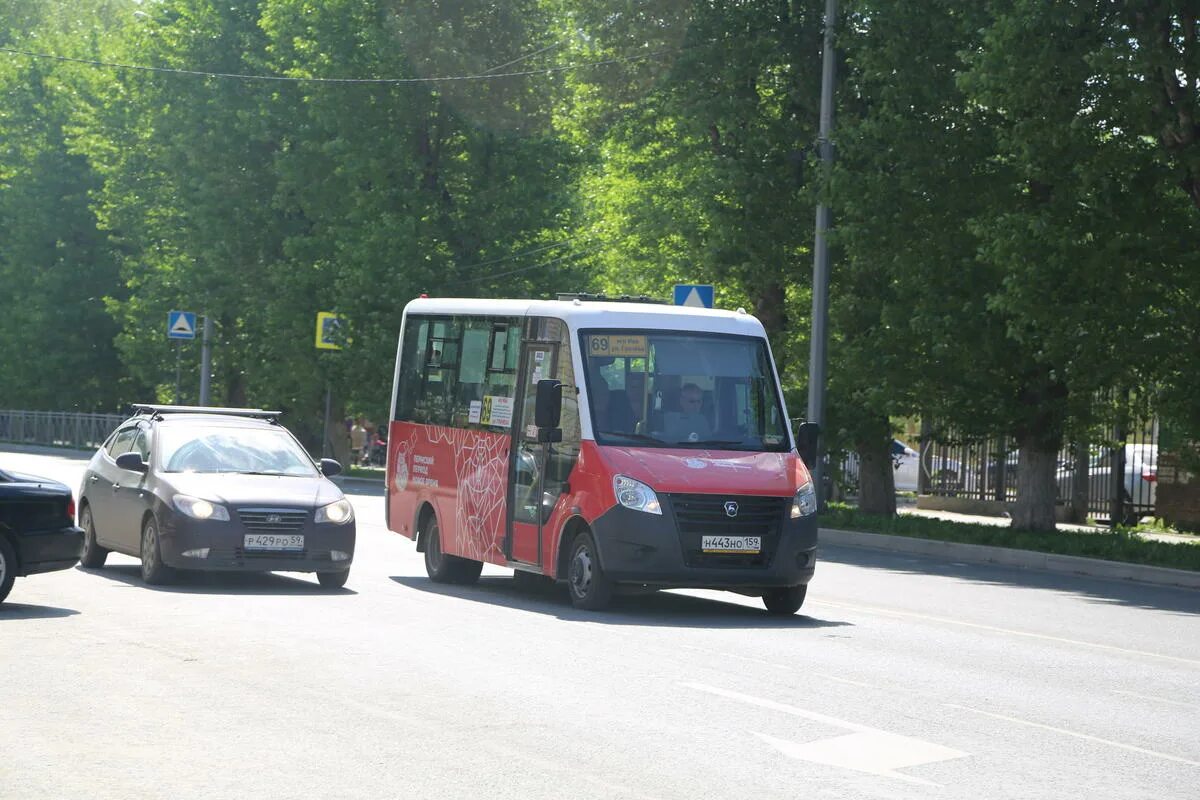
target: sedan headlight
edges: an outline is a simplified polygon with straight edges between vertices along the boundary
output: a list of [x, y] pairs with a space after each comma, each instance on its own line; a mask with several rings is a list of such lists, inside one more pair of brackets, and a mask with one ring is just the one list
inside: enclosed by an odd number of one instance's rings
[[790, 513], [790, 518], [795, 519], [815, 513], [817, 510], [817, 499], [812, 482], [809, 480], [802, 484], [795, 494]]
[[353, 509], [349, 501], [343, 498], [331, 504], [318, 508], [315, 514], [314, 521], [317, 523], [329, 522], [335, 524], [343, 524], [349, 521], [353, 518]]
[[641, 482], [623, 475], [615, 475], [613, 485], [617, 501], [623, 506], [632, 509], [658, 515], [662, 514], [660, 503], [654, 491], [647, 485]]
[[226, 521], [230, 519], [228, 511], [225, 506], [213, 503], [203, 499], [180, 494], [174, 496], [173, 501], [176, 508], [185, 515], [198, 520], [213, 520]]

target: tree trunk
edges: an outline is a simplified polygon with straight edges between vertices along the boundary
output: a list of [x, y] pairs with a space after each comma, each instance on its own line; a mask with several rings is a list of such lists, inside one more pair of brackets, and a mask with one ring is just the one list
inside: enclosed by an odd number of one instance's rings
[[786, 348], [782, 347], [782, 337], [787, 330], [788, 322], [786, 306], [786, 295], [784, 287], [778, 281], [771, 281], [759, 287], [758, 292], [754, 297], [755, 315], [763, 325], [770, 341], [780, 374], [785, 373], [787, 366]]
[[1012, 514], [1012, 529], [1045, 532], [1056, 531], [1055, 507], [1057, 493], [1055, 479], [1057, 448], [1046, 443], [1036, 436], [1026, 435], [1019, 440], [1019, 455], [1016, 499]]
[[891, 454], [891, 438], [859, 443], [856, 447], [859, 459], [859, 510], [869, 514], [891, 516], [896, 514], [896, 501], [894, 465]]

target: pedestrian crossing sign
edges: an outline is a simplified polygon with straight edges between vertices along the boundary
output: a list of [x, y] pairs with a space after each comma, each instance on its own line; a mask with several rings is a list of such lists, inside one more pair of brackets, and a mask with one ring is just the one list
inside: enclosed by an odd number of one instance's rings
[[677, 284], [674, 288], [674, 305], [703, 308], [713, 308], [714, 302], [714, 287], [710, 285], [699, 285]]
[[196, 314], [192, 312], [173, 310], [168, 312], [167, 336], [172, 339], [194, 339], [196, 334]]
[[342, 323], [341, 318], [334, 312], [318, 312], [316, 328], [316, 349], [341, 350], [343, 345], [346, 341], [341, 328]]

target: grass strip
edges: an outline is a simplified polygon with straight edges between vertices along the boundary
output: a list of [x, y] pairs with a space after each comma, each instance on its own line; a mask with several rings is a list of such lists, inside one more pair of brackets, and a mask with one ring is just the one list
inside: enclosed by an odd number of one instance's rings
[[1195, 571], [1200, 571], [1200, 545], [1188, 542], [1174, 543], [1141, 539], [1134, 531], [1121, 529], [1111, 531], [1087, 532], [1063, 530], [1051, 533], [1016, 531], [1006, 527], [975, 523], [967, 523], [908, 515], [880, 516], [861, 513], [856, 508], [840, 503], [830, 503], [820, 519], [820, 526], [829, 528], [1025, 550], [1060, 555], [1076, 556]]

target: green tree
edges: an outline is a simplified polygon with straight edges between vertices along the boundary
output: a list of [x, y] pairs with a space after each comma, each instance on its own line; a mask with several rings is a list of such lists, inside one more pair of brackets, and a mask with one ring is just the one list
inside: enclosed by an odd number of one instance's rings
[[[117, 268], [105, 238], [97, 229], [89, 198], [101, 182], [87, 160], [72, 150], [70, 136], [74, 94], [62, 67], [16, 54], [0, 57], [0, 93], [5, 98], [0, 115], [0, 286], [0, 341], [0, 407], [41, 409], [114, 410], [125, 386], [114, 343], [117, 327], [104, 309], [103, 298], [115, 288]], [[51, 6], [31, 2], [9, 4], [0, 20], [0, 42], [17, 49], [57, 47], [83, 54], [93, 25], [104, 25], [111, 3], [87, 3], [86, 23]]]

